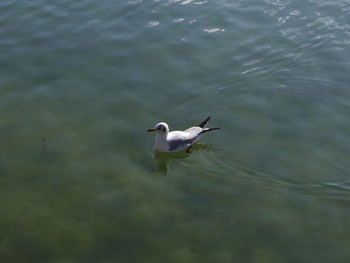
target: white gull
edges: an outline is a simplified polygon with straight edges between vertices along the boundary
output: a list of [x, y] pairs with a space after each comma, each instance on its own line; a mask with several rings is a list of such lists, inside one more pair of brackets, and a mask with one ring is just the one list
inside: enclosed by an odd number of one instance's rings
[[210, 120], [210, 116], [202, 122], [197, 126], [189, 128], [184, 131], [169, 131], [168, 125], [164, 122], [159, 123], [153, 128], [147, 130], [148, 132], [155, 131], [157, 132], [155, 143], [155, 150], [162, 152], [174, 152], [181, 151], [185, 149], [187, 153], [190, 153], [190, 150], [193, 144], [196, 143], [203, 134], [210, 131], [219, 129], [221, 128], [207, 128], [205, 127]]

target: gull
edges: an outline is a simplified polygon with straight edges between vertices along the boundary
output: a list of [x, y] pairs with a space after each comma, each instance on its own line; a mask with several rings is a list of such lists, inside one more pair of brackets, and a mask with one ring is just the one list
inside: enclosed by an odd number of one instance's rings
[[211, 117], [210, 116], [207, 118], [197, 126], [191, 127], [183, 131], [169, 131], [169, 126], [165, 122], [161, 122], [157, 124], [154, 128], [148, 129], [147, 132], [156, 131], [157, 133], [155, 141], [155, 149], [160, 152], [176, 152], [181, 151], [186, 149], [186, 153], [191, 153], [190, 149], [194, 143], [196, 143], [203, 134], [214, 130], [221, 129], [219, 128], [207, 128], [205, 127], [209, 121]]

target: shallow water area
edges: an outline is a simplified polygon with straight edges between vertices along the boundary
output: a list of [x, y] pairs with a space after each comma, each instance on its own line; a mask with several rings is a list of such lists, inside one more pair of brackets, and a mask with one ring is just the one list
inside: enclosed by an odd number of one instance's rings
[[[49, 3], [39, 0], [24, 2], [8, 0], [0, 2], [0, 139], [0, 210], [0, 262], [306, 262], [346, 262], [350, 260], [349, 244], [350, 186], [348, 157], [350, 153], [350, 92], [349, 88], [350, 46], [350, 3], [346, 1], [311, 0], [305, 1], [268, 0], [264, 1], [202, 1], [196, 0], [138, 1], [64, 1]], [[160, 121], [166, 122], [172, 130], [183, 130], [204, 120], [208, 116], [212, 117], [208, 126], [222, 128], [205, 135], [189, 154], [185, 152], [170, 154], [159, 153], [153, 150], [155, 135], [145, 131]]]

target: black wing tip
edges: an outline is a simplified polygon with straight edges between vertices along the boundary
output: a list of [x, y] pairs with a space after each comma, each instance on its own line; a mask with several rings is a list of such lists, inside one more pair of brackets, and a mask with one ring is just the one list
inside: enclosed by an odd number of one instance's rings
[[199, 127], [204, 128], [209, 121], [211, 117], [212, 116], [208, 116], [205, 120], [198, 125]]

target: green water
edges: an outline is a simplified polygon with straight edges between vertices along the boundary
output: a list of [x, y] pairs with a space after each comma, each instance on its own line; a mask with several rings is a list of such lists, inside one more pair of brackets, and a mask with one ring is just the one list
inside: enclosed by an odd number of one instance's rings
[[[350, 2], [324, 0], [292, 1], [276, 0], [254, 1], [160, 1], [57, 1], [53, 3], [39, 0], [27, 1], [3, 0], [0, 7], [0, 262], [323, 262], [348, 262], [350, 258], [350, 183], [349, 174], [350, 138], [350, 92], [349, 88], [350, 46]], [[163, 155], [153, 151], [154, 135], [145, 132], [161, 120], [167, 122], [171, 129], [184, 129], [203, 120], [212, 115], [210, 126], [222, 128], [203, 137], [191, 154]]]

